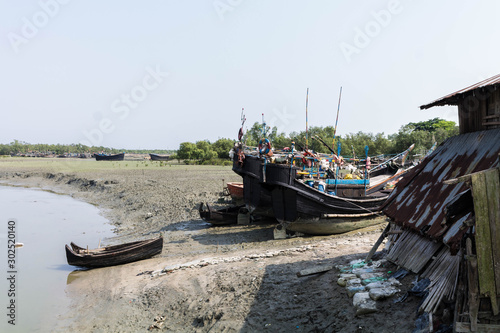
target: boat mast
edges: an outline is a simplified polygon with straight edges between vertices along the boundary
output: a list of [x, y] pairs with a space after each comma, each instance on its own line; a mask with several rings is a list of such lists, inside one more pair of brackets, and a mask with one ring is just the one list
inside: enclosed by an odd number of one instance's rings
[[305, 147], [307, 151], [308, 148], [308, 94], [309, 88], [307, 88], [306, 97], [306, 142]]
[[334, 149], [334, 146], [336, 137], [336, 133], [338, 121], [339, 115], [340, 106], [342, 90], [342, 86], [341, 85], [340, 89], [338, 105], [336, 120], [333, 136], [332, 149]]

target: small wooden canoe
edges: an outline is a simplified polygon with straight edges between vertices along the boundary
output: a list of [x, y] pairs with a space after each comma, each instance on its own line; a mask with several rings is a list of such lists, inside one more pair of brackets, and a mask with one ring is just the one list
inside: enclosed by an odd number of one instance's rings
[[163, 239], [161, 236], [157, 238], [111, 246], [95, 249], [87, 249], [79, 246], [71, 242], [69, 246], [65, 245], [67, 261], [69, 265], [91, 268], [113, 266], [132, 262], [149, 258], [162, 252], [163, 244]]

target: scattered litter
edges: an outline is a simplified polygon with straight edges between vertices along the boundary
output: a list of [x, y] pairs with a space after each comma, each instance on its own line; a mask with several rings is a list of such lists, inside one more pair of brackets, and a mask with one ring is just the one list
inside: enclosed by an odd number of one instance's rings
[[367, 292], [360, 292], [356, 294], [355, 294], [353, 298], [353, 304], [356, 309], [356, 315], [361, 315], [375, 312], [377, 311], [376, 302], [370, 298], [369, 293]]
[[378, 261], [371, 261], [368, 265], [362, 260], [356, 260], [352, 261], [347, 265], [339, 265], [335, 267], [341, 272], [337, 281], [338, 286], [346, 287], [346, 291], [348, 296], [353, 298], [353, 304], [356, 308], [356, 315], [360, 315], [377, 311], [376, 305], [376, 301], [391, 297], [400, 292], [398, 286], [402, 285], [398, 280], [392, 277], [388, 279], [384, 267], [387, 263], [387, 259], [382, 259]]
[[[407, 270], [403, 269], [399, 269], [398, 271], [394, 273], [391, 277], [398, 279], [403, 278], [409, 273]], [[388, 273], [390, 273], [389, 271]]]
[[163, 325], [166, 318], [163, 316], [158, 316], [154, 318], [154, 322], [153, 324], [149, 326], [148, 330], [157, 329], [161, 329]]

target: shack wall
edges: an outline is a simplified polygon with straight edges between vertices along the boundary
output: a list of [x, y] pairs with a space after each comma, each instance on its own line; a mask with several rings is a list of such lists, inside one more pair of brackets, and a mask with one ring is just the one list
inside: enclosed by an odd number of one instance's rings
[[497, 128], [500, 128], [500, 89], [493, 85], [492, 87], [482, 88], [469, 92], [461, 97], [457, 103], [458, 108], [459, 128], [460, 134]]

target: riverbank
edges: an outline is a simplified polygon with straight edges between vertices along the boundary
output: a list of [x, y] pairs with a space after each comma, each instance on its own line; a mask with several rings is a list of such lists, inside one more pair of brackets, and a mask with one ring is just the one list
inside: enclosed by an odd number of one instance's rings
[[[379, 312], [358, 317], [344, 289], [336, 284], [338, 271], [332, 270], [322, 274], [298, 278], [296, 272], [322, 264], [345, 264], [354, 259], [363, 258], [375, 242], [386, 225], [342, 235], [315, 237], [299, 237], [282, 240], [273, 240], [273, 224], [258, 224], [243, 226], [214, 227], [199, 219], [197, 208], [201, 202], [213, 202], [217, 200], [225, 182], [242, 180], [229, 167], [184, 165], [146, 161], [98, 162], [91, 160], [7, 159], [0, 159], [0, 183], [49, 189], [99, 206], [115, 228], [116, 237], [104, 240], [104, 244], [114, 244], [164, 234], [164, 249], [161, 255], [151, 259], [125, 265], [85, 271], [76, 271], [69, 274], [67, 292], [72, 297], [72, 304], [67, 314], [62, 316], [55, 331], [104, 332], [130, 332], [145, 331], [155, 323], [162, 328], [152, 328], [164, 332], [253, 332], [265, 330], [272, 332], [407, 332], [413, 331], [417, 299], [404, 306], [393, 303], [391, 299], [380, 303]], [[152, 277], [150, 273], [172, 265], [184, 264], [199, 260], [211, 261], [218, 264], [194, 265], [159, 276]]]

